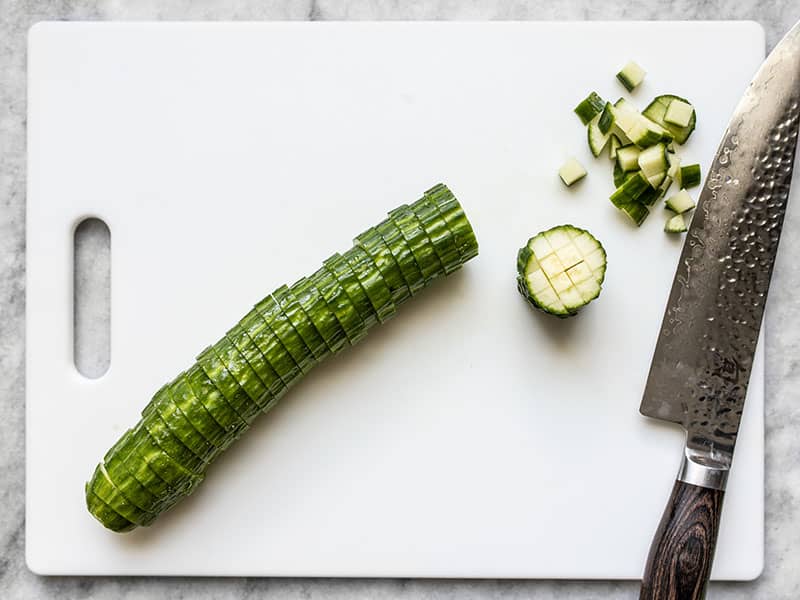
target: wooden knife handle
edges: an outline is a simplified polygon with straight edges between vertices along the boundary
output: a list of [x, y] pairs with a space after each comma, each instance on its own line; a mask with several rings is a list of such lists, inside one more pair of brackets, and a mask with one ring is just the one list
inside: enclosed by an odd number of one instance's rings
[[720, 490], [697, 486], [681, 481], [676, 481], [666, 508], [652, 542], [644, 573], [639, 600], [698, 600], [704, 598], [714, 556], [724, 492]]

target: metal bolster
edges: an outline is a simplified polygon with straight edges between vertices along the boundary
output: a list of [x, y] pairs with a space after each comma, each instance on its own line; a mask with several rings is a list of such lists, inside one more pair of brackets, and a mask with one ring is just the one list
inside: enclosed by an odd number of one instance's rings
[[706, 456], [699, 454], [687, 447], [679, 469], [677, 480], [696, 486], [718, 490], [725, 490], [729, 471], [731, 466], [723, 462], [711, 460]]

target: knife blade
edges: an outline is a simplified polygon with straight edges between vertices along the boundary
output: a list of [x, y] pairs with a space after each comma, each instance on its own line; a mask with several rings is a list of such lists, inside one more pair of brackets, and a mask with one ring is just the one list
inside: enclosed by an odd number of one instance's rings
[[790, 188], [800, 121], [800, 26], [799, 22], [772, 51], [753, 79], [734, 112], [706, 178], [680, 258], [663, 319], [640, 408], [642, 415], [680, 424], [688, 434], [677, 481], [649, 552], [640, 598], [694, 599], [703, 597], [711, 567], [723, 495], [732, 460]]

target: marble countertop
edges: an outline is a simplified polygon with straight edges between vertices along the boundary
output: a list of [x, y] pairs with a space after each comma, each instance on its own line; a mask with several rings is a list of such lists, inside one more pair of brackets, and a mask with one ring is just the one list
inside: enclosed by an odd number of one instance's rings
[[[38, 577], [27, 570], [24, 559], [24, 409], [25, 215], [26, 35], [29, 25], [40, 20], [220, 20], [465, 19], [574, 20], [655, 19], [752, 19], [764, 25], [770, 49], [800, 15], [792, 0], [738, 0], [726, 4], [707, 0], [662, 0], [595, 2], [591, 0], [568, 1], [414, 0], [402, 3], [393, 0], [272, 0], [266, 3], [253, 0], [159, 2], [155, 0], [124, 2], [117, 0], [4, 0], [0, 5], [0, 244], [0, 497], [4, 510], [0, 511], [0, 598], [27, 598], [189, 597], [194, 598], [431, 598], [638, 598], [638, 584], [631, 582], [259, 579]], [[711, 584], [709, 598], [800, 598], [800, 460], [800, 393], [800, 306], [793, 293], [800, 285], [800, 269], [791, 257], [800, 252], [800, 206], [789, 207], [767, 311], [766, 506], [766, 565], [764, 573], [756, 582]]]

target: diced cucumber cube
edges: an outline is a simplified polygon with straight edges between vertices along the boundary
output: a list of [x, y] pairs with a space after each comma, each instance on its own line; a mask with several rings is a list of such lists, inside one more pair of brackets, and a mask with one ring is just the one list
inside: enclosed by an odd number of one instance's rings
[[577, 159], [570, 157], [561, 167], [558, 172], [560, 178], [566, 186], [570, 186], [583, 178], [587, 175], [587, 172]]
[[629, 92], [632, 91], [641, 84], [645, 77], [646, 72], [643, 68], [633, 61], [629, 61], [617, 74], [616, 77]]
[[664, 231], [668, 233], [682, 233], [688, 231], [688, 228], [684, 218], [683, 214], [676, 214], [667, 220], [666, 225], [665, 223]]
[[574, 111], [579, 117], [584, 125], [587, 125], [594, 117], [602, 112], [606, 102], [595, 92], [591, 92], [588, 96], [575, 107]]
[[685, 189], [681, 189], [677, 194], [667, 199], [665, 205], [671, 210], [678, 214], [681, 214], [695, 208], [695, 203], [689, 194]]
[[694, 187], [700, 184], [702, 179], [700, 165], [697, 164], [680, 167], [680, 182], [683, 188], [689, 188]]
[[675, 99], [670, 102], [667, 108], [664, 118], [665, 122], [681, 127], [687, 127], [691, 121], [694, 110], [693, 106], [690, 104], [681, 100]]

